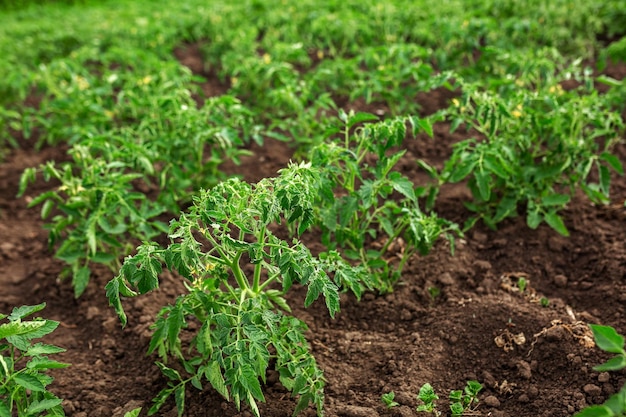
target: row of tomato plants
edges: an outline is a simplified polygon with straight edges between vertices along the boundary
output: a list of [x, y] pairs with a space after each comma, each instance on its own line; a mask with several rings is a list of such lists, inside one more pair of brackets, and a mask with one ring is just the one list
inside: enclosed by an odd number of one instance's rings
[[[259, 382], [273, 358], [284, 385], [300, 398], [295, 413], [312, 403], [322, 412], [324, 379], [304, 340], [305, 324], [290, 315], [285, 296], [294, 282], [308, 286], [306, 306], [322, 295], [332, 316], [338, 311], [338, 291], [391, 291], [413, 253], [427, 253], [441, 234], [452, 240], [479, 219], [493, 227], [506, 218], [522, 213], [532, 229], [544, 221], [562, 235], [569, 233], [559, 213], [580, 188], [596, 203], [608, 202], [611, 170], [624, 173], [620, 161], [610, 152], [624, 128], [620, 114], [625, 88], [622, 81], [595, 77], [548, 47], [513, 52], [499, 45], [491, 19], [458, 15], [458, 25], [443, 24], [449, 36], [430, 41], [424, 32], [402, 33], [390, 28], [419, 28], [423, 25], [391, 25], [401, 17], [393, 6], [379, 23], [386, 44], [377, 46], [369, 25], [333, 25], [323, 16], [304, 18], [315, 36], [294, 44], [286, 39], [300, 39], [302, 21], [256, 5], [255, 24], [235, 32], [227, 28], [240, 27], [240, 9], [224, 6], [226, 13], [206, 15], [206, 23], [184, 22], [187, 41], [210, 39], [204, 48], [208, 66], [214, 66], [233, 94], [209, 99], [199, 108], [189, 87], [196, 78], [178, 64], [141, 49], [95, 42], [71, 49], [70, 57], [46, 61], [32, 81], [44, 95], [37, 108], [22, 113], [2, 108], [12, 126], [27, 136], [36, 131], [41, 143], [68, 143], [70, 162], [45, 164], [24, 172], [20, 194], [38, 174], [61, 185], [33, 199], [49, 222], [50, 245], [67, 265], [64, 273], [71, 277], [76, 297], [85, 290], [93, 262], [107, 264], [117, 276], [107, 286], [107, 295], [125, 324], [122, 299], [156, 289], [162, 266], [178, 271], [190, 291], [159, 313], [149, 350], [162, 356], [158, 366], [170, 380], [150, 411], [154, 414], [172, 394], [182, 415], [186, 386], [201, 387], [203, 380], [238, 405], [243, 401], [258, 415], [256, 402], [264, 399]], [[296, 140], [303, 163], [288, 166], [275, 177], [252, 184], [222, 177], [219, 164], [243, 156], [242, 145], [265, 135]], [[475, 137], [457, 144], [443, 168], [416, 161], [435, 181], [419, 187], [394, 168], [404, 156], [403, 142], [423, 131], [432, 135], [432, 123], [448, 123], [451, 130], [470, 128]], [[392, 114], [415, 114], [419, 108], [414, 95], [441, 86], [461, 92], [450, 107], [430, 117], [390, 117], [380, 123], [375, 115], [337, 111], [334, 96], [386, 104]], [[462, 227], [440, 218], [433, 211], [441, 185], [466, 180], [474, 198], [465, 205], [476, 214]], [[312, 227], [320, 230], [326, 251], [314, 257], [298, 238]], [[18, 388], [41, 393], [48, 381], [31, 366], [29, 377], [12, 378]], [[182, 349], [179, 334], [190, 319], [201, 322], [190, 356]], [[55, 398], [33, 397], [27, 408], [60, 410]], [[388, 251], [399, 238], [407, 242], [401, 260], [390, 264]], [[155, 33], [151, 40], [143, 34], [137, 45], [165, 46], [171, 39]], [[11, 314], [9, 327], [18, 329], [17, 322], [40, 307]], [[193, 201], [192, 206], [169, 225], [160, 221]], [[166, 249], [150, 241], [167, 232], [172, 242]], [[181, 360], [178, 371], [164, 364], [168, 355]], [[594, 87], [598, 81], [610, 85], [609, 92], [600, 96]], [[54, 351], [30, 351], [23, 341], [24, 351], [37, 358]], [[562, 86], [573, 79], [581, 86], [567, 92]], [[288, 229], [287, 238], [272, 234], [279, 226]], [[510, 38], [522, 35], [510, 19]], [[472, 60], [468, 70], [454, 67], [462, 60]], [[44, 335], [20, 330], [27, 340]], [[135, 241], [147, 242], [135, 250]], [[121, 264], [122, 257], [137, 252]]]
[[[562, 234], [568, 233], [558, 214], [579, 186], [600, 202], [608, 200], [607, 169], [622, 170], [619, 160], [610, 154], [621, 121], [604, 108], [597, 95], [558, 91], [556, 98], [541, 96], [541, 89], [517, 90], [510, 102], [467, 83], [462, 97], [433, 119], [444, 118], [454, 126], [469, 123], [481, 136], [481, 140], [469, 139], [456, 145], [449, 163], [439, 170], [420, 162], [439, 181], [429, 187], [418, 187], [394, 168], [404, 155], [403, 141], [422, 130], [432, 134], [432, 120], [418, 117], [399, 117], [379, 122], [374, 114], [339, 112], [339, 122], [327, 131], [327, 140], [311, 149], [306, 162], [290, 165], [276, 176], [253, 185], [234, 178], [221, 182], [196, 194], [192, 207], [168, 228], [171, 244], [165, 249], [154, 243], [144, 243], [121, 267], [120, 274], [107, 285], [107, 295], [125, 325], [122, 298], [145, 293], [157, 288], [163, 266], [176, 271], [186, 280], [189, 291], [159, 313], [149, 351], [178, 358], [188, 377], [158, 361], [159, 367], [171, 381], [156, 399], [150, 413], [155, 413], [172, 393], [181, 414], [184, 408], [184, 394], [187, 384], [200, 388], [203, 380], [238, 405], [244, 400], [258, 416], [256, 402], [263, 400], [259, 379], [263, 380], [272, 357], [284, 385], [300, 398], [295, 414], [313, 403], [321, 414], [323, 403], [323, 377], [308, 349], [304, 334], [307, 325], [288, 314], [290, 309], [284, 297], [294, 282], [308, 286], [306, 306], [323, 294], [331, 316], [338, 312], [338, 291], [350, 290], [359, 297], [365, 289], [388, 293], [401, 276], [402, 267], [414, 252], [427, 253], [441, 233], [452, 240], [461, 228], [420, 207], [420, 198], [427, 208], [435, 203], [438, 187], [447, 181], [457, 182], [469, 177], [468, 183], [475, 200], [467, 205], [491, 226], [516, 213], [518, 204], [525, 203], [528, 224], [534, 228], [543, 220]], [[314, 257], [297, 238], [313, 226], [320, 230], [327, 251]], [[179, 334], [189, 320], [198, 320], [202, 326], [192, 341], [193, 355], [183, 354]], [[95, 198], [96, 210], [85, 204], [83, 215], [74, 217], [78, 229], [92, 227], [90, 217], [116, 205], [100, 205], [101, 199]], [[86, 254], [84, 261], [112, 262], [116, 255], [89, 257], [100, 237], [85, 234], [80, 255]], [[388, 264], [386, 251], [398, 237], [408, 244], [399, 263]], [[529, 120], [544, 128], [542, 135], [528, 138], [534, 146], [519, 140], [522, 132], [530, 136]], [[595, 185], [587, 179], [594, 164], [599, 171], [600, 182]], [[63, 200], [47, 192], [32, 204]], [[289, 231], [288, 239], [278, 237], [271, 232], [281, 225]], [[571, 123], [585, 115], [577, 135], [572, 135]], [[132, 220], [146, 221], [138, 217], [119, 220], [117, 224], [132, 228]], [[596, 132], [603, 127], [604, 147], [598, 147]], [[102, 235], [108, 233], [102, 220], [95, 222]], [[383, 242], [379, 249], [371, 249], [368, 243], [375, 240]], [[78, 297], [85, 284], [74, 278]], [[57, 222], [69, 213], [61, 206]], [[77, 187], [75, 193], [92, 193], [90, 189]], [[540, 112], [528, 104], [541, 103]], [[519, 192], [535, 186], [532, 194]], [[24, 179], [32, 178], [32, 171], [25, 172]], [[58, 190], [65, 191], [68, 183], [62, 183]], [[499, 129], [513, 136], [505, 139]], [[513, 206], [506, 200], [516, 196]], [[51, 168], [49, 164], [42, 167], [44, 173]], [[125, 171], [124, 175], [140, 178]]]

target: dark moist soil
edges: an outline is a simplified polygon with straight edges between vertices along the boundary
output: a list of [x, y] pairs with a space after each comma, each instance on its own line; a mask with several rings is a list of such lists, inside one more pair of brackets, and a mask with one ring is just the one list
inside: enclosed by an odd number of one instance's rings
[[[304, 290], [298, 289], [288, 297], [296, 316], [308, 323], [311, 348], [327, 379], [325, 412], [329, 416], [418, 416], [416, 395], [423, 383], [430, 382], [442, 399], [439, 407], [446, 414], [448, 392], [463, 388], [467, 380], [477, 380], [486, 387], [480, 394], [481, 403], [474, 416], [569, 416], [587, 405], [601, 403], [626, 383], [626, 372], [598, 373], [591, 368], [610, 357], [594, 347], [586, 323], [613, 325], [621, 334], [626, 334], [626, 210], [622, 204], [626, 198], [626, 179], [617, 176], [612, 185], [612, 205], [594, 206], [581, 196], [574, 199], [563, 215], [572, 237], [565, 238], [543, 225], [534, 231], [527, 228], [523, 216], [503, 222], [496, 232], [479, 225], [458, 242], [454, 257], [445, 241], [440, 242], [428, 256], [412, 258], [395, 292], [382, 296], [367, 293], [359, 303], [352, 296], [342, 296], [341, 312], [331, 320], [322, 301], [303, 309]], [[117, 417], [140, 405], [147, 411], [152, 399], [167, 383], [146, 352], [150, 336], [149, 327], [157, 311], [184, 290], [172, 276], [164, 276], [162, 288], [152, 294], [125, 302], [130, 324], [123, 330], [106, 300], [103, 287], [113, 275], [106, 269], [98, 270], [84, 295], [76, 301], [69, 282], [57, 280], [62, 265], [47, 248], [47, 234], [37, 208], [27, 209], [27, 202], [53, 185], [40, 182], [29, 188], [25, 197], [15, 199], [21, 170], [49, 160], [65, 160], [65, 150], [48, 148], [37, 151], [24, 141], [23, 148], [11, 152], [0, 166], [0, 311], [7, 313], [16, 305], [48, 303], [41, 315], [62, 323], [45, 341], [68, 349], [57, 357], [73, 366], [52, 372], [55, 380], [50, 389], [63, 399], [68, 417]], [[435, 125], [435, 138], [409, 139], [402, 171], [419, 184], [427, 180], [413, 162], [417, 157], [439, 166], [451, 152], [451, 145], [465, 137], [461, 133], [448, 134], [448, 125]], [[227, 171], [253, 181], [272, 175], [287, 164], [293, 151], [284, 143], [268, 140], [263, 148], [252, 144], [253, 156], [245, 158], [240, 166], [226, 166]], [[240, 411], [208, 387], [202, 392], [190, 388], [186, 400], [186, 416], [252, 416], [245, 407]], [[265, 388], [266, 403], [259, 406], [264, 417], [289, 417], [296, 403], [270, 370]], [[436, 209], [441, 217], [461, 222], [468, 216], [461, 203], [469, 196], [463, 185], [445, 187]], [[438, 92], [418, 96], [423, 109], [430, 112], [445, 105], [446, 93]], [[176, 56], [201, 74], [196, 48], [176, 50]], [[209, 79], [202, 89], [206, 94], [223, 93], [225, 88], [211, 73], [203, 73]], [[379, 398], [392, 390], [400, 406], [387, 410]], [[173, 402], [168, 402], [158, 415], [175, 417]], [[514, 286], [521, 276], [530, 283], [523, 295]], [[619, 146], [616, 151], [621, 160], [626, 162], [626, 145]], [[433, 299], [428, 295], [430, 287], [440, 288], [441, 294]], [[547, 308], [540, 305], [541, 296], [550, 300]], [[625, 77], [623, 67], [611, 76]], [[301, 415], [315, 416], [314, 410], [308, 410]]]

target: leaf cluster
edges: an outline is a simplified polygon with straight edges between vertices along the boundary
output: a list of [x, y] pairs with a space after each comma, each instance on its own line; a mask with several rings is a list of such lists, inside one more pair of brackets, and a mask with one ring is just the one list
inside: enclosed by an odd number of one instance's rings
[[50, 359], [47, 355], [59, 353], [66, 350], [55, 346], [34, 341], [54, 331], [60, 323], [55, 321], [38, 318], [26, 321], [25, 318], [45, 308], [45, 303], [37, 305], [17, 307], [12, 310], [11, 315], [0, 314], [0, 318], [3, 322], [0, 326], [0, 380], [0, 417], [7, 417], [16, 416], [20, 417], [51, 416], [65, 416], [61, 404], [62, 400], [58, 398], [46, 388], [54, 379], [45, 373], [51, 369], [65, 368], [69, 365]]
[[[317, 225], [322, 230], [322, 244], [331, 249], [341, 249], [344, 256], [367, 268], [374, 280], [374, 287], [381, 292], [389, 292], [400, 278], [404, 266], [414, 253], [427, 254], [440, 236], [445, 236], [453, 245], [455, 233], [460, 233], [456, 225], [421, 209], [418, 198], [424, 195], [426, 188], [417, 187], [405, 176], [398, 172], [396, 166], [405, 154], [401, 147], [407, 133], [407, 125], [411, 125], [413, 134], [422, 129], [432, 134], [432, 128], [428, 120], [415, 117], [404, 117], [376, 123], [365, 123], [378, 119], [373, 114], [340, 111], [339, 116], [343, 125], [328, 131], [327, 135], [338, 135], [311, 150], [311, 163], [323, 169], [325, 186], [322, 190], [316, 215]], [[394, 253], [389, 249], [400, 243], [404, 246]], [[378, 242], [378, 248], [372, 250], [371, 242]], [[395, 255], [400, 259], [396, 264], [392, 259]]]
[[[19, 196], [23, 194], [40, 173], [46, 181], [55, 180], [61, 184], [54, 190], [43, 193], [32, 200], [30, 206], [41, 205], [42, 217], [51, 220], [46, 226], [50, 231], [49, 239], [50, 247], [56, 247], [56, 256], [68, 264], [63, 276], [71, 275], [76, 297], [80, 296], [88, 283], [92, 263], [103, 263], [117, 272], [120, 259], [131, 251], [130, 239], [149, 240], [168, 229], [157, 217], [167, 211], [175, 212], [190, 199], [189, 193], [202, 187], [212, 186], [224, 177], [218, 167], [226, 160], [237, 162], [239, 157], [246, 153], [241, 148], [245, 140], [258, 137], [258, 129], [253, 123], [251, 114], [236, 98], [225, 96], [208, 100], [200, 110], [192, 98], [190, 84], [193, 80], [189, 71], [173, 64], [160, 65], [160, 71], [146, 75], [139, 70], [130, 74], [123, 68], [134, 63], [124, 52], [114, 48], [99, 56], [98, 65], [91, 60], [93, 51], [88, 48], [77, 53], [71, 59], [55, 61], [40, 69], [40, 81], [48, 92], [34, 117], [33, 125], [47, 132], [47, 136], [39, 139], [54, 143], [62, 137], [69, 138], [71, 162], [58, 164], [50, 162], [26, 170], [21, 178]], [[160, 62], [153, 56], [143, 54], [146, 70]], [[89, 72], [89, 66], [96, 66], [99, 73]]]
[[[452, 155], [440, 172], [422, 162], [421, 164], [440, 183], [466, 181], [474, 199], [464, 205], [477, 215], [467, 223], [466, 228], [479, 218], [492, 228], [506, 218], [518, 215], [520, 205], [525, 213], [528, 226], [534, 229], [544, 222], [564, 236], [569, 233], [559, 213], [569, 202], [576, 191], [580, 189], [595, 203], [605, 203], [609, 201], [611, 170], [623, 175], [622, 163], [610, 151], [620, 139], [619, 134], [624, 127], [622, 119], [598, 93], [583, 86], [572, 91], [564, 91], [559, 83], [563, 78], [537, 75], [540, 68], [536, 68], [525, 77], [511, 82], [517, 88], [509, 90], [507, 83], [488, 91], [475, 84], [463, 84], [464, 94], [447, 112], [453, 130], [464, 124], [476, 131], [481, 137], [468, 139], [456, 144]], [[594, 169], [597, 173], [598, 183], [591, 179]], [[587, 80], [582, 73], [581, 83]], [[561, 77], [570, 77], [566, 71]]]

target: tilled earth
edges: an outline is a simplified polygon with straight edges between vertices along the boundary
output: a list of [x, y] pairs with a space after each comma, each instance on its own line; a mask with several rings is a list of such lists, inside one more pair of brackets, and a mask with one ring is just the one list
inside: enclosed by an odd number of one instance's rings
[[[341, 311], [333, 321], [321, 301], [303, 309], [304, 291], [298, 288], [288, 297], [296, 316], [308, 323], [310, 347], [326, 377], [326, 416], [416, 416], [417, 394], [423, 383], [430, 382], [442, 399], [439, 406], [446, 416], [448, 392], [463, 388], [467, 380], [477, 380], [484, 385], [476, 416], [569, 416], [587, 405], [601, 403], [626, 383], [626, 372], [599, 373], [591, 369], [609, 357], [593, 345], [587, 322], [614, 326], [619, 333], [626, 334], [626, 207], [626, 179], [614, 177], [611, 205], [594, 207], [582, 195], [575, 198], [563, 215], [572, 235], [566, 239], [544, 225], [530, 231], [523, 216], [503, 222], [496, 232], [479, 224], [458, 243], [454, 256], [443, 240], [428, 256], [412, 258], [395, 292], [382, 296], [367, 293], [360, 302], [349, 296], [342, 296]], [[130, 325], [122, 329], [102, 290], [112, 275], [107, 269], [98, 270], [84, 295], [76, 301], [70, 283], [57, 278], [62, 266], [47, 248], [47, 236], [37, 208], [27, 209], [28, 200], [54, 185], [41, 182], [30, 188], [24, 198], [16, 199], [18, 179], [23, 169], [50, 160], [66, 159], [64, 148], [35, 150], [25, 141], [21, 149], [12, 151], [0, 165], [0, 311], [5, 313], [15, 306], [47, 302], [44, 317], [60, 321], [62, 325], [44, 340], [68, 349], [57, 358], [73, 366], [51, 373], [56, 378], [50, 389], [63, 399], [68, 417], [116, 417], [137, 406], [150, 407], [151, 400], [167, 383], [153, 362], [157, 358], [145, 356], [155, 313], [184, 290], [174, 276], [164, 276], [163, 286], [152, 294], [126, 302]], [[434, 139], [423, 137], [410, 140], [401, 170], [417, 182], [426, 180], [413, 161], [419, 157], [439, 166], [451, 152], [451, 145], [464, 138], [461, 133], [449, 134], [448, 125], [436, 125]], [[263, 147], [251, 146], [253, 154], [240, 165], [224, 168], [251, 181], [274, 175], [291, 158], [292, 150], [282, 142], [268, 141]], [[202, 393], [192, 388], [188, 393], [186, 416], [253, 416], [245, 407], [240, 411], [207, 387]], [[260, 405], [263, 417], [291, 416], [295, 403], [271, 370], [265, 388], [267, 403]], [[445, 186], [436, 208], [440, 216], [462, 223], [468, 215], [461, 202], [469, 197], [464, 185]], [[446, 95], [440, 91], [419, 97], [423, 109], [435, 110], [445, 104]], [[393, 390], [400, 405], [387, 410], [380, 397]], [[198, 57], [191, 51], [177, 51], [178, 58], [192, 68]], [[224, 86], [210, 79], [203, 91], [224, 91]], [[159, 415], [176, 416], [173, 402], [168, 402]], [[530, 283], [522, 295], [515, 285], [520, 277]], [[626, 161], [626, 145], [615, 150], [622, 161]], [[305, 243], [316, 249], [315, 236], [304, 236]], [[429, 295], [429, 287], [440, 288], [440, 296], [433, 298]], [[542, 296], [550, 300], [547, 307], [540, 305]], [[314, 409], [301, 414], [314, 417]]]

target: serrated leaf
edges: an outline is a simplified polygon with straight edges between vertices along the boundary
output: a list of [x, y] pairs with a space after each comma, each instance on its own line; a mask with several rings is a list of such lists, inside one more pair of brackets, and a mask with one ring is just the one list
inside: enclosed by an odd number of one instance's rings
[[49, 345], [41, 343], [37, 343], [37, 344], [30, 346], [25, 353], [26, 356], [35, 356], [51, 354], [65, 352], [66, 350], [57, 346]]
[[357, 113], [353, 115], [349, 115], [348, 119], [347, 120], [347, 127], [350, 128], [359, 123], [378, 120], [378, 117], [372, 114], [363, 112], [357, 112]]
[[211, 361], [205, 370], [205, 376], [213, 388], [223, 397], [227, 400], [229, 400], [229, 392], [222, 374], [221, 369], [217, 361]]
[[134, 409], [125, 413], [124, 416], [125, 417], [137, 417], [139, 416], [142, 409], [142, 407], [140, 407], [135, 409]]
[[8, 318], [9, 321], [13, 321], [20, 320], [36, 312], [40, 311], [44, 309], [46, 305], [46, 302], [35, 305], [28, 305], [14, 308]]
[[475, 179], [477, 184], [481, 199], [484, 201], [489, 201], [490, 197], [491, 197], [490, 178], [489, 174], [481, 169], [475, 173]]
[[578, 413], [572, 417], [614, 417], [614, 413], [607, 407], [602, 405], [596, 405], [594, 406], [587, 407]]
[[62, 400], [58, 398], [52, 398], [48, 399], [44, 399], [40, 401], [35, 401], [29, 405], [26, 411], [28, 415], [40, 413], [44, 411], [49, 410], [54, 407], [59, 406], [62, 402]]
[[61, 369], [66, 368], [70, 366], [70, 364], [64, 363], [49, 359], [45, 357], [35, 357], [28, 362], [26, 366], [29, 369], [43, 369], [41, 370], [50, 369]]
[[555, 212], [550, 212], [545, 214], [544, 218], [547, 224], [559, 233], [564, 236], [569, 236], [569, 232], [566, 227], [561, 217]]
[[292, 415], [292, 417], [296, 416], [301, 412], [308, 408], [309, 404], [313, 401], [313, 395], [310, 393], [306, 393], [301, 395], [296, 406]]
[[613, 170], [614, 170], [621, 175], [625, 174], [624, 173], [623, 166], [621, 162], [618, 157], [609, 153], [605, 152], [600, 155], [600, 158], [609, 164]]
[[149, 408], [148, 414], [149, 416], [153, 415], [158, 412], [165, 402], [169, 397], [172, 394], [173, 390], [172, 388], [166, 388], [162, 390], [161, 390], [153, 400], [154, 403], [150, 409]]
[[609, 326], [590, 324], [590, 327], [593, 333], [596, 344], [604, 351], [612, 353], [624, 353], [625, 341], [624, 337], [617, 333], [613, 327]]
[[416, 201], [414, 189], [414, 185], [412, 181], [405, 177], [400, 175], [390, 175], [390, 180], [391, 178], [393, 188], [400, 193], [412, 201]]
[[33, 391], [40, 392], [44, 392], [45, 388], [41, 381], [34, 376], [20, 373], [14, 375], [13, 379], [17, 384], [26, 389]]
[[626, 356], [621, 355], [610, 359], [604, 363], [600, 365], [593, 367], [593, 369], [600, 372], [607, 371], [615, 371], [620, 370], [626, 367]]
[[184, 410], [185, 402], [185, 384], [182, 384], [178, 386], [174, 392], [176, 408], [177, 408], [177, 413], [178, 417], [182, 417]]
[[541, 206], [562, 206], [569, 203], [571, 198], [569, 195], [561, 194], [553, 194], [541, 198]]
[[240, 372], [241, 377], [239, 381], [244, 388], [257, 400], [261, 401], [265, 401], [263, 393], [257, 376], [252, 367], [249, 364], [245, 363], [241, 365]]
[[454, 183], [458, 182], [462, 180], [470, 174], [476, 166], [477, 162], [476, 160], [466, 160], [461, 160], [459, 165], [457, 165], [451, 173], [449, 180], [449, 182]]
[[498, 159], [499, 158], [489, 154], [483, 155], [483, 163], [485, 168], [489, 171], [493, 173], [497, 176], [503, 179], [508, 179], [509, 175], [506, 170]]
[[91, 272], [90, 268], [85, 266], [80, 268], [73, 274], [72, 278], [72, 282], [74, 289], [75, 298], [79, 298], [84, 292], [89, 282]]
[[181, 304], [177, 303], [170, 311], [168, 316], [166, 320], [167, 328], [167, 339], [170, 347], [176, 346], [178, 339], [179, 334], [181, 329], [184, 324], [184, 312]]
[[178, 371], [168, 367], [164, 364], [160, 362], [155, 362], [156, 364], [164, 375], [169, 379], [173, 381], [180, 381], [182, 380], [181, 376]]
[[15, 322], [5, 323], [0, 326], [0, 339], [13, 337], [14, 336], [23, 335], [33, 333], [38, 329], [45, 325], [45, 321], [34, 321], [30, 322]]
[[0, 401], [0, 417], [12, 417], [11, 414], [11, 412], [6, 404], [2, 401]]

